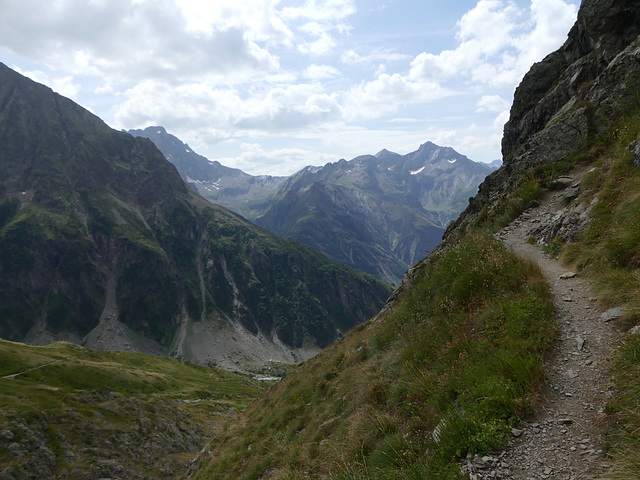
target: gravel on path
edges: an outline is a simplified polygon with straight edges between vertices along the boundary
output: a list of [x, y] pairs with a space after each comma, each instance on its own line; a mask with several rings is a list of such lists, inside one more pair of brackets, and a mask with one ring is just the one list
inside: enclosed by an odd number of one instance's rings
[[470, 473], [470, 479], [513, 479], [536, 480], [543, 479], [576, 480], [605, 478], [613, 467], [603, 451], [604, 433], [607, 429], [607, 416], [603, 411], [614, 390], [610, 370], [610, 363], [621, 336], [610, 322], [605, 320], [590, 292], [590, 284], [588, 280], [568, 270], [549, 256], [537, 245], [528, 242], [531, 230], [566, 207], [562, 193], [550, 192], [541, 202], [540, 206], [528, 210], [495, 236], [520, 256], [531, 260], [539, 266], [551, 286], [554, 302], [557, 308], [558, 341], [545, 363], [546, 377], [540, 397], [534, 406], [535, 416], [513, 430], [507, 449], [498, 455], [468, 458], [462, 468]]

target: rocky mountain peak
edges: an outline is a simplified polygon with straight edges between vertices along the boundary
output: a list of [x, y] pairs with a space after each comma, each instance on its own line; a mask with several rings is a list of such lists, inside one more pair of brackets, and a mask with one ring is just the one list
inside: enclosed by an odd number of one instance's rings
[[374, 156], [378, 158], [385, 157], [387, 157], [391, 155], [394, 155], [394, 153], [386, 149], [382, 149]]

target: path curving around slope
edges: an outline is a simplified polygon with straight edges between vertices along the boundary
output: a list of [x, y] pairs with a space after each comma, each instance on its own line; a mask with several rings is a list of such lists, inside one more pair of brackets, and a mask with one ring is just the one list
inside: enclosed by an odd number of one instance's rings
[[557, 308], [558, 341], [545, 363], [546, 378], [536, 405], [534, 417], [513, 430], [507, 449], [499, 455], [467, 460], [464, 469], [470, 472], [470, 479], [579, 480], [606, 478], [614, 467], [603, 452], [604, 435], [608, 419], [604, 409], [613, 392], [613, 383], [610, 372], [610, 363], [621, 336], [598, 308], [590, 291], [590, 281], [568, 270], [546, 254], [539, 246], [529, 243], [531, 231], [567, 207], [562, 192], [550, 192], [541, 202], [541, 206], [528, 210], [495, 236], [523, 258], [530, 259], [540, 267], [552, 289], [553, 300]]

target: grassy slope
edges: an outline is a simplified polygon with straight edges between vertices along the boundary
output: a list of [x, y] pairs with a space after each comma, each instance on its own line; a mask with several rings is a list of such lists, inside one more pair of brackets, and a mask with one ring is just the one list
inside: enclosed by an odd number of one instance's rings
[[[31, 454], [31, 443], [41, 442], [55, 454], [57, 472], [79, 468], [95, 462], [96, 458], [116, 458], [125, 465], [129, 462], [147, 475], [159, 477], [160, 462], [154, 456], [172, 453], [182, 467], [184, 460], [195, 455], [193, 451], [186, 453], [180, 447], [186, 445], [197, 448], [208, 435], [207, 427], [217, 415], [245, 407], [264, 389], [258, 383], [246, 377], [175, 360], [132, 353], [95, 351], [66, 343], [58, 343], [44, 347], [35, 347], [0, 340], [0, 429], [11, 431], [11, 442], [21, 444], [22, 453]], [[5, 448], [0, 451], [0, 465], [21, 468], [28, 459], [26, 455], [15, 455]], [[155, 434], [173, 438], [155, 451], [152, 445]], [[117, 446], [127, 438], [137, 445], [122, 455]], [[137, 447], [147, 449], [148, 458], [136, 458], [134, 452]], [[185, 429], [174, 436], [171, 422]], [[202, 400], [189, 404], [183, 400]], [[68, 451], [74, 452], [75, 457], [68, 457]], [[28, 438], [32, 434], [39, 438]]]
[[[212, 459], [202, 465], [198, 478], [334, 478], [338, 479], [391, 478], [455, 478], [459, 473], [457, 459], [469, 452], [481, 452], [502, 447], [510, 425], [526, 414], [542, 374], [540, 359], [553, 340], [552, 309], [544, 283], [536, 269], [517, 260], [481, 231], [499, 229], [535, 203], [543, 191], [557, 187], [556, 179], [577, 165], [597, 168], [581, 184], [586, 203], [598, 198], [591, 212], [592, 222], [577, 242], [567, 245], [560, 238], [549, 249], [594, 281], [602, 307], [621, 305], [627, 310], [619, 326], [625, 330], [640, 321], [640, 168], [632, 166], [632, 154], [628, 147], [640, 134], [640, 117], [637, 113], [622, 120], [616, 128], [590, 141], [586, 148], [559, 162], [540, 166], [525, 174], [519, 188], [498, 204], [487, 209], [462, 240], [435, 259], [399, 305], [358, 329], [289, 376], [246, 412], [238, 424], [229, 426]], [[629, 336], [618, 352], [614, 373], [619, 391], [608, 407], [620, 428], [612, 433], [611, 452], [618, 464], [619, 478], [638, 478], [640, 468], [640, 335]]]
[[[541, 360], [544, 351], [553, 343], [552, 309], [546, 285], [536, 267], [520, 261], [487, 234], [473, 234], [443, 253], [434, 266], [428, 268], [400, 304], [361, 327], [289, 375], [246, 412], [241, 421], [229, 427], [216, 444], [213, 459], [201, 467], [198, 478], [254, 479], [268, 472], [270, 478], [316, 478], [327, 475], [333, 478], [456, 478], [458, 456], [502, 447], [512, 426], [528, 413], [535, 388], [542, 375]], [[439, 425], [438, 442], [430, 433]]]

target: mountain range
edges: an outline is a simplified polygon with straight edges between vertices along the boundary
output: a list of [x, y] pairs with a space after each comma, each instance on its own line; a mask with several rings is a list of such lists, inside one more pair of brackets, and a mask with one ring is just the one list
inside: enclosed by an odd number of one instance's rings
[[386, 283], [397, 284], [406, 270], [438, 245], [446, 227], [467, 206], [469, 197], [475, 195], [478, 185], [496, 166], [474, 162], [452, 149], [427, 142], [416, 151], [402, 156], [384, 149], [375, 155], [363, 155], [348, 161], [344, 159], [321, 167], [309, 166], [289, 177], [253, 176], [208, 160], [161, 127], [154, 126], [141, 130], [129, 130], [132, 135], [150, 138], [173, 164], [186, 182], [207, 199], [230, 209], [283, 238], [292, 238], [313, 247], [333, 260], [377, 276]]
[[174, 167], [150, 141], [112, 130], [102, 121], [78, 105], [0, 64], [0, 273], [0, 337], [40, 344], [62, 339], [97, 348], [131, 350], [178, 357], [202, 363], [213, 363], [236, 369], [262, 366], [271, 361], [294, 363], [312, 355], [358, 323], [369, 318], [381, 307], [391, 290], [377, 279], [333, 262], [311, 248], [292, 240], [282, 240], [222, 207], [213, 205], [187, 187]]
[[[383, 310], [371, 320], [291, 373], [229, 425], [194, 478], [344, 479], [581, 478], [637, 479], [640, 471], [640, 254], [640, 100], [640, 3], [626, 0], [582, 0], [576, 22], [562, 47], [531, 67], [516, 90], [502, 142], [503, 165], [485, 179], [461, 216], [449, 226], [441, 244], [407, 273]], [[597, 327], [610, 319], [596, 314], [589, 331], [572, 316], [559, 312], [559, 304], [576, 302], [581, 295], [562, 281], [568, 276], [584, 287], [584, 310], [616, 308], [621, 316], [604, 336]], [[519, 249], [527, 254], [521, 259], [493, 235], [527, 226]], [[539, 257], [554, 264], [545, 272], [533, 262]], [[548, 199], [555, 199], [554, 209], [540, 215]], [[549, 260], [559, 254], [562, 265]], [[588, 384], [602, 381], [602, 390]]]
[[[486, 178], [464, 212], [447, 229], [441, 244], [408, 271], [380, 312], [292, 370], [265, 392], [250, 378], [174, 360], [120, 352], [99, 352], [64, 343], [39, 348], [0, 341], [0, 462], [3, 478], [59, 478], [326, 479], [597, 478], [638, 479], [640, 443], [640, 226], [640, 3], [623, 0], [584, 0], [565, 44], [530, 69], [517, 89], [503, 141], [504, 165]], [[179, 292], [215, 292], [214, 280], [232, 294], [221, 306], [203, 301], [185, 307], [190, 316], [215, 309], [220, 320], [243, 322], [244, 298], [257, 290], [240, 282], [249, 265], [260, 283], [260, 265], [273, 265], [274, 295], [299, 303], [287, 288], [327, 306], [303, 274], [317, 276], [353, 302], [364, 302], [357, 290], [381, 285], [365, 276], [340, 283], [352, 271], [328, 262], [295, 242], [282, 241], [220, 207], [214, 207], [178, 181], [178, 173], [149, 142], [107, 129], [98, 119], [68, 101], [0, 66], [0, 280], [2, 333], [42, 321], [49, 331], [69, 332], [60, 325], [92, 316], [64, 315], [70, 298], [87, 298], [80, 312], [108, 311], [105, 291], [115, 292], [117, 310], [129, 308], [133, 300], [117, 287], [133, 288], [143, 306], [171, 297], [164, 284], [174, 280]], [[285, 274], [292, 262], [300, 283], [292, 283]], [[317, 268], [302, 262], [301, 255], [318, 259]], [[272, 263], [274, 250], [291, 261]], [[510, 247], [533, 254], [520, 259]], [[140, 333], [151, 325], [128, 323]], [[612, 307], [616, 320], [599, 312]], [[195, 268], [177, 268], [194, 258]], [[186, 228], [195, 221], [203, 230]], [[124, 327], [125, 318], [109, 325]]]

